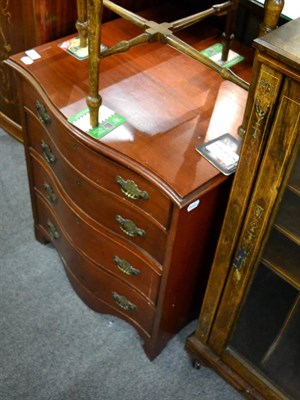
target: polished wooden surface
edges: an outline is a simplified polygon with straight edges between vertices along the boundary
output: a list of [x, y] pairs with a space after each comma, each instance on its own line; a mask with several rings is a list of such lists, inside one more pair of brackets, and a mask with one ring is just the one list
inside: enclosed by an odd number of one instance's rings
[[[275, 30], [272, 34], [272, 36], [269, 35], [263, 38], [256, 39], [255, 43], [255, 47], [259, 49], [264, 48], [264, 53], [272, 57], [276, 55], [276, 59], [284, 64], [289, 66], [290, 68], [298, 70], [299, 62], [300, 64], [299, 42], [299, 38], [300, 24], [299, 25], [300, 17], [294, 20], [289, 22], [285, 27], [284, 32], [281, 30]], [[297, 77], [297, 71], [296, 74]]]
[[[121, 154], [130, 158], [134, 168], [143, 171], [144, 165], [160, 182], [161, 186], [170, 190], [175, 201], [179, 204], [184, 197], [186, 203], [198, 195], [194, 192], [209, 181], [224, 179], [210, 163], [200, 157], [195, 150], [195, 146], [224, 133], [229, 132], [235, 135], [240, 124], [247, 95], [246, 91], [229, 82], [223, 81], [217, 74], [193, 60], [169, 47], [163, 46], [158, 43], [135, 48], [130, 52], [103, 60], [101, 69], [100, 90], [103, 96], [103, 104], [109, 107], [126, 118], [127, 123], [113, 131], [101, 140], [103, 151], [115, 154]], [[28, 67], [21, 62], [22, 54], [12, 57], [14, 61], [40, 82], [56, 107], [67, 117], [85, 106], [85, 99], [88, 82], [86, 61], [79, 61], [67, 54], [56, 45], [62, 42], [62, 40], [36, 48], [41, 58]], [[124, 36], [124, 30], [129, 37], [138, 30], [125, 20], [118, 20], [112, 23], [105, 24], [103, 28], [103, 42], [109, 45]], [[197, 29], [182, 34], [198, 49], [205, 49], [218, 40], [218, 31], [208, 31], [205, 26], [201, 32]], [[250, 80], [252, 59], [248, 49], [240, 46], [236, 49], [246, 55], [246, 60], [232, 68], [245, 79]], [[84, 140], [91, 146], [97, 148], [97, 142], [85, 135]], [[62, 82], [60, 86], [56, 87], [56, 81]]]

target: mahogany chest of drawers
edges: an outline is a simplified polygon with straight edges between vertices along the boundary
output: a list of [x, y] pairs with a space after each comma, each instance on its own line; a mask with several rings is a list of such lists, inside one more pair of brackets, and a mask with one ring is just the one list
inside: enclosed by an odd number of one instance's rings
[[[30, 65], [22, 64], [23, 53], [14, 56], [6, 63], [17, 72], [21, 100], [22, 122], [36, 236], [41, 243], [51, 241], [60, 255], [70, 282], [80, 297], [94, 310], [119, 316], [134, 326], [143, 338], [145, 350], [150, 360], [157, 356], [169, 339], [197, 315], [205, 286], [230, 186], [230, 180], [221, 174], [195, 151], [195, 145], [228, 131], [234, 133], [240, 123], [247, 93], [229, 82], [224, 82], [212, 71], [170, 48], [157, 44], [136, 48], [126, 54], [106, 59], [101, 66], [101, 92], [104, 104], [125, 117], [126, 122], [98, 141], [66, 121], [67, 117], [84, 107], [87, 87], [87, 63], [73, 58], [59, 47], [60, 40], [35, 48], [41, 57]], [[124, 20], [117, 20], [103, 25], [103, 40], [108, 44], [121, 38], [125, 31], [130, 35], [137, 29]], [[209, 40], [194, 42], [198, 47], [210, 45]], [[219, 126], [222, 117], [222, 132]]]

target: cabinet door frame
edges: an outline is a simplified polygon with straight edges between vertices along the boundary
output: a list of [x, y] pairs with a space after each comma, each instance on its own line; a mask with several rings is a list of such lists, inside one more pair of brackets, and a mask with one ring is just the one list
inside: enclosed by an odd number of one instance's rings
[[[197, 327], [196, 334], [204, 343], [208, 340], [222, 295], [224, 288], [220, 283], [224, 283], [229, 273], [233, 255], [242, 230], [244, 218], [247, 212], [247, 208], [251, 199], [252, 192], [260, 165], [265, 144], [268, 140], [268, 136], [271, 129], [272, 121], [272, 116], [276, 109], [277, 99], [282, 83], [283, 77], [282, 73], [269, 66], [262, 63], [256, 55], [255, 62], [256, 70], [260, 70], [253, 78], [252, 87], [256, 87], [254, 91], [249, 93], [243, 124], [247, 126], [247, 130], [241, 151], [240, 159], [233, 183], [227, 209], [210, 275], [208, 285], [209, 289], [206, 293], [202, 307], [199, 321]], [[257, 108], [264, 106], [268, 107], [268, 111], [262, 119], [259, 119]], [[272, 87], [272, 91], [268, 90]]]
[[271, 220], [272, 214], [276, 209], [280, 191], [279, 188], [283, 188], [287, 178], [287, 172], [290, 168], [291, 162], [296, 157], [299, 144], [300, 112], [300, 83], [286, 79], [280, 96], [278, 109], [262, 161], [256, 184], [248, 209], [230, 269], [228, 278], [214, 325], [209, 338], [209, 345], [216, 354], [221, 354], [225, 347], [242, 304], [246, 289], [254, 272], [258, 257], [263, 247], [265, 236]]

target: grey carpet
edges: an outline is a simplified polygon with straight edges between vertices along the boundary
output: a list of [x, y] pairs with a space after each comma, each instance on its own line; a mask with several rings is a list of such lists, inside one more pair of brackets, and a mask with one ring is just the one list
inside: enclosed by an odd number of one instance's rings
[[49, 245], [42, 245], [35, 241], [24, 157], [23, 146], [0, 130], [0, 220], [1, 224], [0, 235], [0, 308], [0, 400], [7, 400], [144, 400], [186, 400], [234, 400], [241, 399], [240, 395], [211, 370], [206, 368], [198, 370], [192, 368], [191, 360], [184, 350], [185, 338], [194, 330], [195, 322], [188, 326], [169, 342], [168, 346], [153, 362], [149, 361], [144, 353], [141, 340], [133, 328], [124, 322], [114, 317], [97, 314], [84, 305], [74, 292], [65, 276], [61, 262], [55, 250]]

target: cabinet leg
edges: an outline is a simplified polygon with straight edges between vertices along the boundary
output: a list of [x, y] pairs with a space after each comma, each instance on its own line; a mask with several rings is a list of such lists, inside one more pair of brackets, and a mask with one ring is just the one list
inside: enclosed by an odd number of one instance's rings
[[46, 244], [50, 242], [48, 238], [45, 235], [41, 229], [38, 228], [40, 227], [35, 226], [35, 236], [36, 240], [42, 244]]
[[192, 360], [192, 364], [193, 368], [198, 370], [204, 365], [198, 360]]

